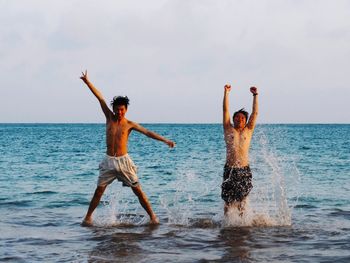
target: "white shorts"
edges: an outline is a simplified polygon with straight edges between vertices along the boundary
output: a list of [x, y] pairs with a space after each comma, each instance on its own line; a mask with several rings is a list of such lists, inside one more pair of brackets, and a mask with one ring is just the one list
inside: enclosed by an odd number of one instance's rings
[[117, 157], [106, 155], [106, 156], [99, 165], [99, 175], [97, 185], [100, 186], [105, 186], [111, 183], [116, 179], [122, 182], [124, 186], [135, 187], [139, 185], [138, 178], [136, 174], [138, 169], [131, 159], [128, 154], [121, 156]]

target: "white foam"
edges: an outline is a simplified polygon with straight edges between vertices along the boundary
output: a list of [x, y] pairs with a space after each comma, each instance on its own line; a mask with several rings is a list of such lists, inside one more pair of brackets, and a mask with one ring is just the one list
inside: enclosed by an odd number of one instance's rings
[[248, 199], [247, 201], [243, 212], [242, 214], [236, 207], [230, 207], [224, 217], [223, 222], [223, 226], [228, 227], [226, 226], [235, 227], [243, 227], [252, 226], [256, 227], [269, 226], [278, 226], [279, 224], [277, 221], [270, 217], [271, 216], [267, 213], [259, 213], [255, 211], [250, 207]]

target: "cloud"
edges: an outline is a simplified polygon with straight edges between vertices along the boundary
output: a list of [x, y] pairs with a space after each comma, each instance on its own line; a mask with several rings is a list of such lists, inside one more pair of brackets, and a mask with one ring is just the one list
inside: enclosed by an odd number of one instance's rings
[[[350, 122], [348, 118], [329, 116], [323, 105], [349, 111], [343, 96], [350, 95], [347, 86], [350, 48], [348, 44], [350, 36], [349, 1], [307, 1], [183, 1], [179, 0], [139, 1], [17, 1], [3, 2], [0, 12], [0, 84], [2, 91], [0, 102], [0, 122], [103, 122], [97, 102], [79, 80], [81, 70], [88, 69], [92, 80], [102, 91], [107, 100], [118, 94], [128, 94], [132, 103], [128, 114], [130, 118], [140, 122], [221, 122], [222, 86], [231, 81], [234, 87], [232, 109], [243, 106], [249, 109], [251, 104], [249, 85], [257, 85], [261, 90], [261, 122]], [[13, 101], [25, 108], [25, 114], [13, 111]]]

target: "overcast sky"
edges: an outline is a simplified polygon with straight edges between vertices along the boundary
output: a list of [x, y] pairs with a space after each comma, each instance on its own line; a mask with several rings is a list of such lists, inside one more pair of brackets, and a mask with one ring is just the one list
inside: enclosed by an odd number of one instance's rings
[[95, 0], [49, 0], [0, 0], [0, 122], [104, 122], [104, 116], [97, 101], [79, 78], [81, 71], [87, 69], [91, 80], [100, 90], [108, 102], [115, 95], [128, 95], [131, 103], [127, 116], [131, 120], [143, 123], [219, 123], [222, 119], [222, 96], [225, 83], [231, 83], [230, 105], [231, 113], [243, 107], [251, 111], [252, 97], [248, 88], [253, 85], [259, 87], [260, 107], [259, 123], [350, 123], [350, 0], [306, 0], [265, 0], [248, 1], [224, 0], [124, 0]]

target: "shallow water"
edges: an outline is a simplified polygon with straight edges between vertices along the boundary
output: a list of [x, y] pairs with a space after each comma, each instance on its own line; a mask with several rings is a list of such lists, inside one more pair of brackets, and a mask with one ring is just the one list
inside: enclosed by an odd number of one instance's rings
[[350, 262], [350, 203], [349, 199], [350, 151], [350, 125], [258, 125], [253, 136], [250, 155], [254, 187], [251, 193], [249, 206], [242, 219], [234, 211], [225, 220], [220, 195], [221, 176], [225, 158], [225, 151], [221, 124], [198, 125], [162, 124], [144, 126], [176, 141], [176, 149], [169, 149], [163, 144], [135, 133], [130, 136], [129, 153], [138, 167], [141, 183], [162, 223], [158, 226], [148, 226], [148, 218], [129, 188], [122, 187], [121, 183], [115, 182], [108, 188], [94, 216], [94, 226], [90, 228], [81, 227], [80, 223], [95, 189], [99, 163], [105, 154], [104, 126], [99, 124], [0, 124], [0, 165], [1, 169], [0, 184], [0, 261], [17, 262], [268, 262]]

